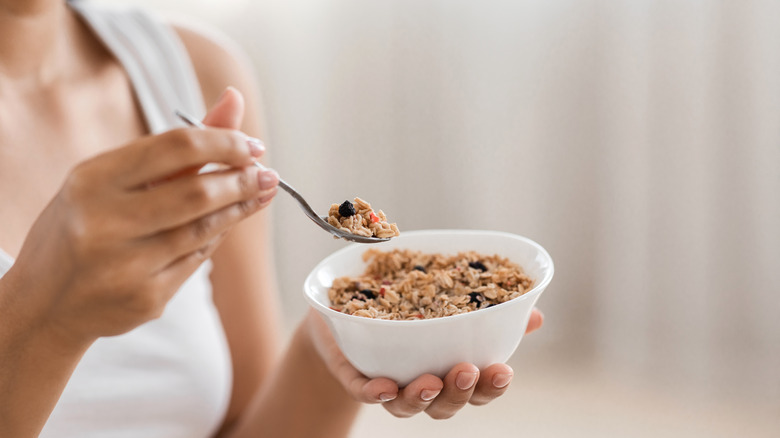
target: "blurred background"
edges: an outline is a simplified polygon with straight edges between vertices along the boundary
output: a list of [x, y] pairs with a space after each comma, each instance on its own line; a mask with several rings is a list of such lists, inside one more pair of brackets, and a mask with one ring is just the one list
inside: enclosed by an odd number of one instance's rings
[[[444, 436], [780, 437], [780, 42], [780, 1], [652, 0], [611, 1], [605, 0], [144, 0], [135, 2], [166, 14], [186, 15], [228, 34], [251, 56], [263, 97], [269, 162], [323, 212], [332, 203], [359, 196], [381, 209], [404, 230], [439, 228], [497, 229], [527, 236], [546, 246], [556, 263], [556, 277], [538, 303], [547, 316], [544, 329], [525, 339], [510, 362], [517, 374], [508, 395], [483, 408], [470, 407], [443, 423], [421, 416], [406, 421], [394, 418], [375, 405], [363, 410], [353, 437]], [[313, 226], [288, 196], [280, 195], [273, 206], [276, 263], [287, 319], [291, 328], [307, 309], [300, 290], [304, 277], [322, 257], [343, 246]]]

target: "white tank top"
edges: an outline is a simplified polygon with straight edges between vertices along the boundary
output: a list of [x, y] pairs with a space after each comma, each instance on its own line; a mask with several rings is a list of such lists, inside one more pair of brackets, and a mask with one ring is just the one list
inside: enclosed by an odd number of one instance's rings
[[[143, 325], [124, 335], [98, 339], [86, 353], [74, 372], [40, 436], [46, 438], [76, 437], [81, 438], [195, 438], [212, 436], [221, 423], [228, 406], [232, 384], [232, 367], [224, 332], [212, 300], [209, 273], [211, 264], [207, 262], [184, 284], [167, 306], [161, 318]], [[173, 114], [174, 109], [181, 109], [195, 115], [201, 115], [206, 111], [193, 69], [184, 47], [172, 29], [153, 17], [135, 9], [109, 9], [86, 2], [75, 1], [70, 4], [82, 17], [126, 69], [151, 132], [161, 132], [179, 125]], [[15, 260], [0, 249], [0, 276], [6, 273]]]

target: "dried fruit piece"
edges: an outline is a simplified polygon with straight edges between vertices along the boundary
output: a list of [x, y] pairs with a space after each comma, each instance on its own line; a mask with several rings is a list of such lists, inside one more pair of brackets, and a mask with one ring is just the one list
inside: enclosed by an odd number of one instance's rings
[[338, 210], [340, 215], [343, 217], [350, 217], [356, 214], [356, 211], [353, 204], [350, 201], [346, 200], [340, 205]]
[[470, 296], [469, 303], [476, 303], [478, 304], [484, 301], [485, 299], [483, 295], [477, 292], [472, 292], [468, 294], [469, 298]]
[[488, 270], [486, 266], [481, 262], [479, 261], [475, 261], [477, 262], [469, 262], [468, 264], [471, 268], [479, 270], [483, 272], [487, 271]]

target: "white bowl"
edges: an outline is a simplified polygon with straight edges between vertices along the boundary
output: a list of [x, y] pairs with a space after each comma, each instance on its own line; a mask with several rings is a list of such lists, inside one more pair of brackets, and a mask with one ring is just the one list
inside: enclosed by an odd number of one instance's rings
[[343, 276], [356, 276], [362, 274], [367, 266], [361, 255], [370, 247], [364, 244], [353, 244], [334, 253], [323, 260], [311, 271], [304, 284], [304, 295], [312, 307], [321, 313], [339, 346], [347, 358], [357, 369], [370, 378], [387, 377], [404, 386], [422, 374], [429, 373], [442, 377], [457, 363], [470, 362], [482, 369], [494, 363], [503, 363], [509, 359], [521, 341], [534, 305], [553, 277], [553, 262], [548, 253], [538, 244], [526, 238], [505, 232], [468, 230], [427, 230], [406, 232], [388, 242], [370, 246], [384, 250], [399, 248], [449, 255], [470, 250], [486, 255], [498, 254], [520, 265], [528, 276], [534, 280], [534, 287], [522, 296], [496, 306], [459, 315], [423, 320], [381, 320], [349, 315], [330, 309], [328, 291], [334, 279]]

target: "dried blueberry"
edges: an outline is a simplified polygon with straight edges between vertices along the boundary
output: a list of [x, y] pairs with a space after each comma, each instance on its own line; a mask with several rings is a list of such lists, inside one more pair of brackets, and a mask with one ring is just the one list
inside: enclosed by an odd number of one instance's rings
[[421, 272], [426, 273], [426, 271], [424, 267], [420, 265], [415, 265], [413, 269]]
[[347, 200], [339, 206], [339, 214], [343, 217], [350, 217], [356, 214], [356, 211], [353, 204], [349, 201]]
[[469, 262], [469, 267], [480, 270], [480, 271], [484, 272], [488, 270], [486, 266], [481, 262], [479, 261], [475, 261], [477, 262]]
[[366, 298], [371, 299], [375, 298], [376, 296], [376, 294], [372, 291], [369, 289], [364, 289], [359, 292], [364, 295], [365, 295]]
[[362, 294], [361, 293], [357, 293], [351, 298], [360, 301], [366, 301], [366, 297]]
[[478, 304], [484, 301], [484, 296], [480, 293], [476, 292], [472, 292], [468, 294], [470, 298], [469, 304], [470, 303], [476, 303]]

